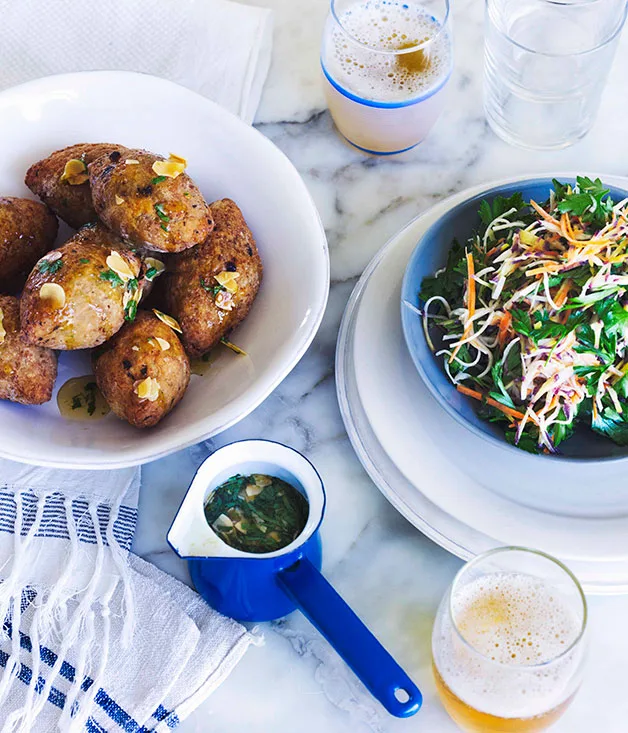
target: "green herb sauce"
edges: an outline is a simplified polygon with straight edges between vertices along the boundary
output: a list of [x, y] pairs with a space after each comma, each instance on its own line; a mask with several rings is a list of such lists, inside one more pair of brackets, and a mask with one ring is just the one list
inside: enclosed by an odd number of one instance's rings
[[238, 475], [232, 477], [215, 489], [209, 497], [205, 506], [205, 517], [211, 528], [228, 545], [242, 551], [254, 553], [269, 553], [287, 546], [299, 536], [306, 525], [309, 509], [307, 501], [297, 489], [279, 478], [262, 474]]

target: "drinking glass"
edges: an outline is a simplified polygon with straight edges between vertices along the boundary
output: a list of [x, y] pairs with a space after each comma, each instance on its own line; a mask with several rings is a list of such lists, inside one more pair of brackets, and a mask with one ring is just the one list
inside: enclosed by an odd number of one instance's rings
[[626, 16], [626, 0], [486, 0], [485, 25], [485, 111], [488, 122], [497, 135], [509, 143], [522, 147], [541, 149], [557, 149], [569, 146], [587, 134], [593, 124]]
[[405, 152], [423, 140], [438, 118], [445, 104], [445, 88], [451, 73], [453, 58], [449, 0], [331, 0], [331, 9], [326, 23], [321, 50], [321, 63], [326, 96], [330, 112], [338, 130], [351, 144], [368, 153], [385, 155]]
[[533, 732], [544, 730], [559, 718], [571, 702], [580, 684], [584, 662], [587, 609], [585, 597], [575, 576], [559, 561], [541, 552], [519, 547], [502, 547], [480, 555], [460, 570], [439, 608], [432, 636], [433, 669], [438, 691], [448, 713], [463, 730], [480, 733]]

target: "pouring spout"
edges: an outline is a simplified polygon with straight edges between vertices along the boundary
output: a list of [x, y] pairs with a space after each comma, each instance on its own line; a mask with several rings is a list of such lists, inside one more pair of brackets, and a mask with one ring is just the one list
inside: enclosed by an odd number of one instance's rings
[[168, 542], [177, 555], [183, 558], [205, 558], [234, 557], [239, 554], [236, 550], [224, 543], [212, 529], [205, 518], [204, 506], [208, 485], [204, 472], [200, 470], [196, 475], [175, 517], [167, 535]]

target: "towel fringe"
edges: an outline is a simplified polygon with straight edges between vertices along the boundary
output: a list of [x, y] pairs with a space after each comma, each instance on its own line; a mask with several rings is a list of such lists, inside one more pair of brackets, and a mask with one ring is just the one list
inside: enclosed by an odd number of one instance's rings
[[[49, 587], [39, 587], [27, 582], [31, 569], [36, 566], [42, 543], [33, 543], [33, 539], [40, 531], [49, 492], [42, 493], [14, 491], [11, 495], [16, 508], [13, 530], [13, 556], [5, 578], [0, 583], [0, 622], [4, 619], [0, 633], [11, 640], [11, 651], [0, 679], [0, 704], [6, 700], [22, 668], [21, 655], [29, 650], [23, 648], [20, 632], [29, 636], [31, 641], [30, 665], [32, 669], [24, 704], [5, 718], [1, 733], [30, 733], [45, 705], [52, 688], [70, 654], [75, 671], [68, 688], [66, 681], [65, 702], [57, 728], [67, 733], [83, 730], [94, 705], [94, 697], [103, 681], [107, 661], [108, 639], [94, 639], [95, 617], [98, 613], [103, 619], [105, 637], [110, 634], [113, 595], [120, 586], [123, 621], [123, 642], [129, 646], [134, 632], [134, 604], [126, 549], [117, 540], [114, 531], [123, 496], [113, 497], [106, 526], [102, 528], [98, 513], [99, 503], [95, 500], [88, 500], [86, 512], [79, 518], [73, 514], [73, 499], [66, 497], [63, 503], [69, 541], [64, 567], [57, 581]], [[96, 554], [85, 552], [80, 540], [81, 525], [89, 520], [93, 526], [96, 543]], [[58, 656], [51, 668], [42, 671], [40, 646], [54, 646]], [[118, 572], [103, 595], [101, 588], [105, 573], [106, 554], [111, 558]], [[87, 585], [77, 590], [75, 580], [79, 566], [83, 573], [86, 557], [93, 564]], [[25, 508], [25, 493], [36, 496], [36, 503]], [[83, 684], [88, 674], [94, 680], [88, 687]], [[95, 655], [95, 643], [106, 654]], [[32, 523], [28, 526], [34, 507], [36, 512]]]

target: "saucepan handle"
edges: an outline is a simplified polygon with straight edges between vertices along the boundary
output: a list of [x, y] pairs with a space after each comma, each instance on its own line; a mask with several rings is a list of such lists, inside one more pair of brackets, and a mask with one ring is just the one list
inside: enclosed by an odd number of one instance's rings
[[310, 621], [330, 643], [371, 693], [393, 715], [399, 717], [410, 717], [421, 708], [422, 696], [419, 689], [347, 604], [309, 560], [304, 558], [278, 574], [278, 581], [283, 589]]

